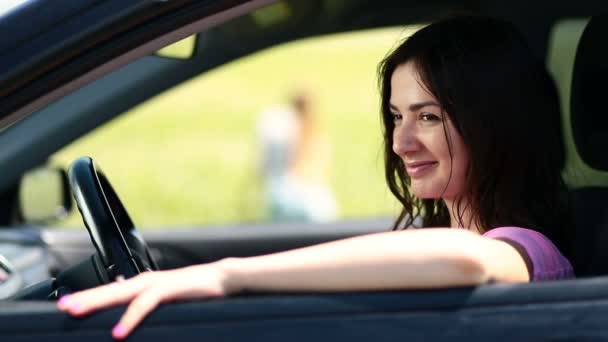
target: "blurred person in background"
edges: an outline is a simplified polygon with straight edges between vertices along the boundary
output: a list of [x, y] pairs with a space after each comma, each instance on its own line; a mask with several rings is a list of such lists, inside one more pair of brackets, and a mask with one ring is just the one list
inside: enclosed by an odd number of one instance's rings
[[333, 193], [329, 185], [329, 172], [331, 160], [331, 150], [329, 141], [321, 129], [315, 109], [313, 96], [307, 90], [297, 90], [290, 96], [289, 106], [274, 106], [263, 111], [258, 121], [257, 133], [260, 146], [260, 175], [263, 186], [268, 218], [276, 222], [300, 221], [321, 222], [335, 219], [337, 210]]

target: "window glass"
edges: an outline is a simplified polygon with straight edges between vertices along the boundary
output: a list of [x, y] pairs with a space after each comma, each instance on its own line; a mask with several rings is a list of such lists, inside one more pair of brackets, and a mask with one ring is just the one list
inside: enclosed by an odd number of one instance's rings
[[[92, 156], [104, 170], [139, 227], [152, 228], [170, 225], [198, 225], [276, 221], [327, 221], [343, 219], [393, 216], [399, 207], [384, 183], [376, 67], [385, 54], [402, 38], [414, 29], [393, 28], [327, 36], [299, 41], [272, 48], [212, 70], [135, 108], [60, 151], [52, 157], [52, 162], [66, 168], [73, 159], [85, 155]], [[76, 212], [61, 225], [82, 225]], [[300, 178], [299, 184], [291, 178]]]
[[188, 37], [172, 44], [161, 49], [156, 52], [156, 55], [169, 58], [183, 59], [187, 59], [193, 56], [196, 44], [196, 35], [192, 35]]
[[566, 171], [565, 177], [568, 184], [573, 187], [588, 186], [600, 186], [604, 184], [608, 181], [608, 173], [592, 169], [579, 157], [574, 141], [571, 126], [570, 100], [571, 90], [572, 76], [576, 53], [577, 45], [590, 18], [572, 18], [558, 21], [554, 26], [551, 32], [548, 48], [547, 59], [548, 68], [556, 82], [556, 85], [560, 94], [565, 141], [567, 158]]
[[290, 13], [290, 9], [288, 5], [283, 1], [277, 1], [276, 3], [262, 8], [252, 12], [251, 16], [256, 24], [262, 26], [268, 26], [283, 22], [289, 19]]

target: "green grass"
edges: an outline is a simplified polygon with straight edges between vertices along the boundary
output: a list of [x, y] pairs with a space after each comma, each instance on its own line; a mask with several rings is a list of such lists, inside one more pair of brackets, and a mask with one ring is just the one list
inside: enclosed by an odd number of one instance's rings
[[[145, 103], [53, 155], [53, 163], [65, 166], [79, 156], [88, 155], [97, 160], [112, 182], [138, 225], [154, 228], [164, 225], [207, 224], [260, 221], [264, 218], [256, 174], [255, 126], [257, 114], [268, 106], [283, 102], [292, 89], [304, 86], [314, 90], [323, 128], [331, 139], [332, 151], [331, 184], [337, 198], [341, 218], [364, 217], [395, 214], [397, 206], [385, 186], [382, 175], [381, 132], [378, 111], [379, 99], [376, 80], [376, 65], [406, 32], [401, 29], [385, 29], [299, 41], [253, 55], [210, 72]], [[78, 217], [68, 220], [68, 225], [81, 225]]]

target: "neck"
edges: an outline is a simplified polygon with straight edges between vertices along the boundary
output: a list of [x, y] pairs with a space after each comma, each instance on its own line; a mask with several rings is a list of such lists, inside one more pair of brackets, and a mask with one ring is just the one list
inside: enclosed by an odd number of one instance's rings
[[481, 233], [482, 231], [473, 220], [473, 215], [471, 211], [470, 207], [466, 201], [462, 201], [460, 208], [461, 209], [460, 216], [457, 207], [455, 199], [445, 199], [444, 197], [444, 202], [449, 212], [450, 216], [450, 226], [454, 228], [460, 228], [469, 230], [474, 232]]

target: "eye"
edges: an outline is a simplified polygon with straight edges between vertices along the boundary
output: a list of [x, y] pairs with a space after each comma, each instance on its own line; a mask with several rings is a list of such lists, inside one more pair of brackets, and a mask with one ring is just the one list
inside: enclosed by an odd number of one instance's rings
[[425, 121], [440, 121], [441, 119], [439, 116], [431, 113], [426, 112], [422, 112], [419, 116], [420, 120]]
[[397, 113], [391, 112], [391, 115], [393, 119], [393, 122], [396, 122], [402, 119], [402, 115]]

